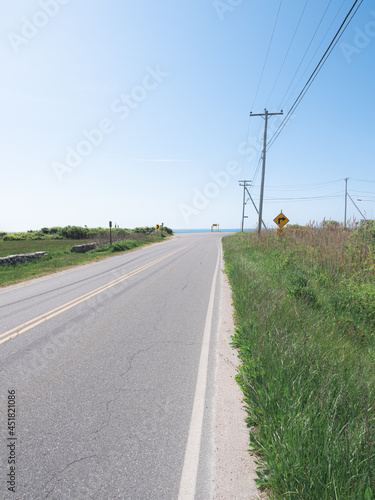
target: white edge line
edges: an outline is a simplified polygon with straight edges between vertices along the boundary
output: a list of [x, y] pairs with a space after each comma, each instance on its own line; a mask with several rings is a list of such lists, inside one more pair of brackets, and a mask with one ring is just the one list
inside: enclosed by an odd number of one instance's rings
[[208, 366], [208, 359], [215, 294], [216, 285], [219, 267], [221, 260], [221, 248], [218, 243], [218, 250], [219, 248], [217, 263], [214, 273], [206, 316], [202, 346], [200, 357], [197, 380], [192, 413], [187, 444], [185, 453], [183, 469], [180, 484], [178, 500], [194, 500], [196, 487], [201, 439], [204, 413]]

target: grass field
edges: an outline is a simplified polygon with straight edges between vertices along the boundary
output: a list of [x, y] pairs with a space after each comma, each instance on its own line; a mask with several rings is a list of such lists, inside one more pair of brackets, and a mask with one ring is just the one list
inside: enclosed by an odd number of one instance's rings
[[90, 242], [90, 240], [42, 240], [4, 241], [0, 241], [0, 257], [11, 255], [32, 253], [38, 251], [47, 251], [47, 256], [30, 262], [13, 266], [4, 266], [0, 267], [0, 286], [5, 286], [36, 277], [45, 275], [77, 265], [102, 259], [114, 254], [112, 252], [121, 252], [163, 240], [157, 236], [146, 236], [133, 239], [129, 239], [114, 243], [112, 246], [106, 245], [95, 251], [90, 251], [85, 254], [71, 253], [70, 250], [72, 246]]
[[244, 393], [251, 445], [258, 458], [259, 485], [268, 489], [271, 498], [282, 499], [330, 500], [375, 499], [375, 260], [374, 229], [370, 227], [350, 231], [306, 229], [287, 230], [281, 241], [274, 233], [264, 233], [259, 240], [255, 234], [241, 233], [225, 238], [223, 242], [227, 273], [232, 285], [237, 327], [232, 344], [238, 348], [242, 363], [241, 372], [237, 379]]
[[10, 241], [0, 241], [0, 257], [4, 257], [9, 255], [24, 254], [40, 251], [53, 252], [52, 253], [69, 251], [72, 246], [82, 244], [89, 243], [91, 240], [67, 240], [32, 240]]

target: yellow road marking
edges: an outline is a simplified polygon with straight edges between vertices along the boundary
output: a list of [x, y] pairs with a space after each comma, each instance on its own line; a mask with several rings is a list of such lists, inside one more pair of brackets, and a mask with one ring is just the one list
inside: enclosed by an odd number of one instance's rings
[[24, 323], [0, 335], [0, 338], [5, 337], [0, 342], [1, 344], [27, 331], [52, 318], [66, 311], [91, 298], [99, 294], [141, 272], [151, 267], [186, 248], [186, 247], [181, 248], [155, 260], [150, 263], [108, 283], [71, 301], [64, 304], [43, 314]]

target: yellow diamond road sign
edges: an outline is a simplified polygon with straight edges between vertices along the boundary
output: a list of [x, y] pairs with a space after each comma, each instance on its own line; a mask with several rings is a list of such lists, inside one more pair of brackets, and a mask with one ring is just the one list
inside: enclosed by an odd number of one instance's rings
[[289, 221], [289, 219], [281, 212], [274, 220], [274, 222], [280, 227], [278, 228], [283, 228]]

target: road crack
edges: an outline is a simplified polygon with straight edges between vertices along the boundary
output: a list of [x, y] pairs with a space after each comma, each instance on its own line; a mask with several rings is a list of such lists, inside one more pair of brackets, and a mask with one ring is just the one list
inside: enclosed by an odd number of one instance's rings
[[[47, 485], [53, 481], [55, 480], [70, 467], [82, 461], [87, 460], [91, 458], [95, 458], [99, 455], [89, 455], [91, 456], [82, 457], [78, 459], [74, 460], [66, 465], [65, 467], [58, 472], [53, 475], [53, 477], [45, 484]], [[54, 485], [48, 492], [44, 498], [44, 500], [46, 500], [54, 490], [56, 486]], [[57, 479], [58, 482], [62, 479]]]
[[[128, 392], [133, 393], [138, 391], [130, 391], [127, 389], [120, 388], [116, 390], [114, 396], [110, 400], [105, 403], [106, 407], [105, 423], [98, 429], [91, 434], [96, 435], [102, 431], [106, 426], [110, 425], [110, 421], [112, 417], [112, 413], [110, 407], [110, 405], [116, 401], [120, 398], [121, 393]], [[149, 347], [140, 349], [133, 354], [130, 359], [127, 360], [129, 366], [127, 370], [119, 375], [120, 379], [126, 376], [132, 368], [132, 364], [135, 358], [140, 354], [148, 351], [153, 348], [155, 344], [151, 344]]]

